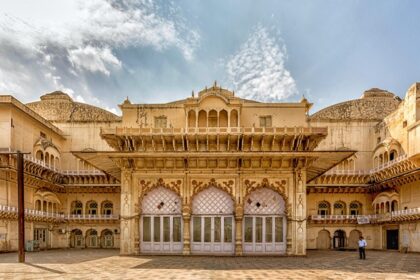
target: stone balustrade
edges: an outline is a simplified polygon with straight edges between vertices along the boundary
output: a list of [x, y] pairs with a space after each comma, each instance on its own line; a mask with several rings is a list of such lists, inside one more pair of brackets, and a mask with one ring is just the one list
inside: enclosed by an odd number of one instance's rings
[[112, 215], [100, 215], [82, 214], [69, 214], [64, 217], [68, 220], [119, 220], [119, 217], [120, 216], [111, 214]]
[[398, 163], [407, 159], [407, 155], [405, 154], [398, 157], [393, 160], [386, 162], [370, 170], [370, 173], [373, 174], [380, 171], [384, 169], [392, 166]]
[[[111, 214], [112, 215], [99, 215], [83, 214], [79, 215], [75, 214], [65, 214], [49, 212], [42, 211], [31, 209], [25, 209], [25, 217], [30, 218], [30, 220], [38, 220], [44, 218], [48, 220], [59, 220], [63, 221], [67, 220], [100, 221], [119, 220], [119, 216]], [[0, 205], [0, 218], [16, 219], [18, 214], [18, 208], [13, 206]]]

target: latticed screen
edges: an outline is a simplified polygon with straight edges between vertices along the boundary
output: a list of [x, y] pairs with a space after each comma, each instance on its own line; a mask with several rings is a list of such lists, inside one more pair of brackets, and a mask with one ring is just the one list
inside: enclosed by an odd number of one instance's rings
[[263, 189], [258, 189], [252, 192], [247, 198], [245, 202], [245, 214], [260, 214], [279, 215], [284, 214], [285, 204], [284, 200], [281, 195], [270, 189], [262, 188]]
[[220, 214], [233, 214], [233, 201], [229, 195], [225, 192], [214, 187], [211, 187], [199, 193], [195, 197], [193, 201], [193, 214], [211, 214], [215, 215]]
[[181, 214], [181, 200], [179, 196], [174, 192], [170, 190], [163, 187], [158, 187], [144, 196], [142, 203], [142, 214]]

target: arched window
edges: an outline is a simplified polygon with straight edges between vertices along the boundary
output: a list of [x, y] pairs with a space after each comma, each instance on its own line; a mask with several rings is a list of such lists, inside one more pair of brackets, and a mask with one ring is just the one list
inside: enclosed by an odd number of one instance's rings
[[194, 110], [190, 110], [188, 113], [188, 127], [196, 127], [196, 112]]
[[36, 159], [37, 159], [41, 161], [42, 161], [44, 160], [44, 156], [42, 151], [38, 150], [36, 153]]
[[345, 203], [340, 201], [334, 203], [334, 215], [345, 215], [346, 210], [345, 207]]
[[98, 213], [98, 205], [96, 201], [90, 201], [87, 203], [87, 207], [86, 210], [87, 214], [92, 215], [97, 215]]
[[330, 204], [326, 201], [322, 201], [318, 203], [318, 215], [323, 215], [323, 216], [331, 214], [330, 213]]
[[360, 215], [362, 214], [362, 210], [361, 203], [357, 202], [358, 201], [354, 201], [350, 203], [349, 207], [350, 211], [350, 215]]
[[39, 211], [41, 211], [41, 201], [40, 200], [36, 200], [35, 203], [35, 209]]
[[113, 213], [113, 203], [110, 201], [106, 201], [102, 202], [102, 214], [105, 215], [112, 215]]
[[221, 110], [219, 113], [219, 127], [228, 127], [228, 114], [226, 110]]
[[236, 110], [232, 110], [230, 113], [230, 127], [238, 127], [238, 111]]
[[50, 154], [47, 152], [46, 151], [45, 158], [45, 163], [48, 167], [50, 165], [50, 161], [49, 163], [50, 159]]
[[206, 127], [207, 125], [207, 115], [206, 111], [202, 110], [200, 110], [198, 116], [198, 127]]
[[390, 152], [389, 159], [391, 161], [397, 158], [397, 156], [398, 156], [396, 151], [394, 150], [393, 150]]
[[217, 112], [216, 110], [211, 110], [208, 115], [208, 126], [211, 127], [217, 127], [218, 123], [218, 119]]
[[76, 215], [82, 215], [83, 207], [83, 205], [81, 201], [73, 201], [71, 205], [71, 214]]
[[398, 209], [398, 202], [395, 200], [394, 199], [391, 203], [391, 211], [397, 211]]

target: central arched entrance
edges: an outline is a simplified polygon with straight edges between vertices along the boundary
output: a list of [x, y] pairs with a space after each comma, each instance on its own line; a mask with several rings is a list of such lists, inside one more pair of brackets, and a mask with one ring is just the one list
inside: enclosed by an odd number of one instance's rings
[[245, 204], [244, 208], [243, 237], [244, 242], [243, 249], [244, 253], [265, 254], [286, 254], [286, 225], [285, 202], [282, 196], [273, 190], [266, 188], [262, 188], [254, 191], [247, 196], [244, 203]]
[[140, 226], [141, 239], [140, 251], [144, 253], [182, 253], [182, 238], [181, 199], [175, 192], [163, 187], [157, 187], [145, 195], [142, 201], [142, 214]]
[[192, 205], [192, 221], [191, 228], [192, 236], [191, 249], [192, 253], [201, 254], [209, 253], [220, 254], [234, 254], [234, 221], [233, 217], [234, 205], [232, 198], [225, 192], [215, 187], [209, 187], [196, 195], [193, 200]]

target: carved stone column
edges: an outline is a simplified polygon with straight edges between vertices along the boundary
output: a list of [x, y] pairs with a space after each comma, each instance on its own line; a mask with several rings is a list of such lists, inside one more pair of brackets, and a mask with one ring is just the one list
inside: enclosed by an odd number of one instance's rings
[[120, 228], [121, 231], [120, 236], [120, 254], [125, 255], [132, 254], [136, 254], [135, 242], [135, 238], [134, 234], [136, 229], [135, 228], [135, 209], [133, 201], [133, 189], [132, 170], [127, 169], [123, 169], [121, 175], [121, 204], [120, 217], [121, 215]]
[[185, 205], [183, 208], [183, 255], [190, 255], [191, 253], [191, 236], [190, 232], [191, 210], [189, 206]]
[[288, 253], [294, 255], [306, 255], [306, 218], [305, 220], [306, 212], [306, 171], [298, 169], [294, 173], [294, 187], [293, 198], [291, 198], [292, 203], [291, 216], [291, 239], [292, 245]]
[[243, 212], [243, 208], [242, 206], [238, 206], [236, 211], [235, 220], [235, 255], [238, 256], [242, 256], [243, 254], [243, 242], [242, 237], [243, 235], [242, 230]]

